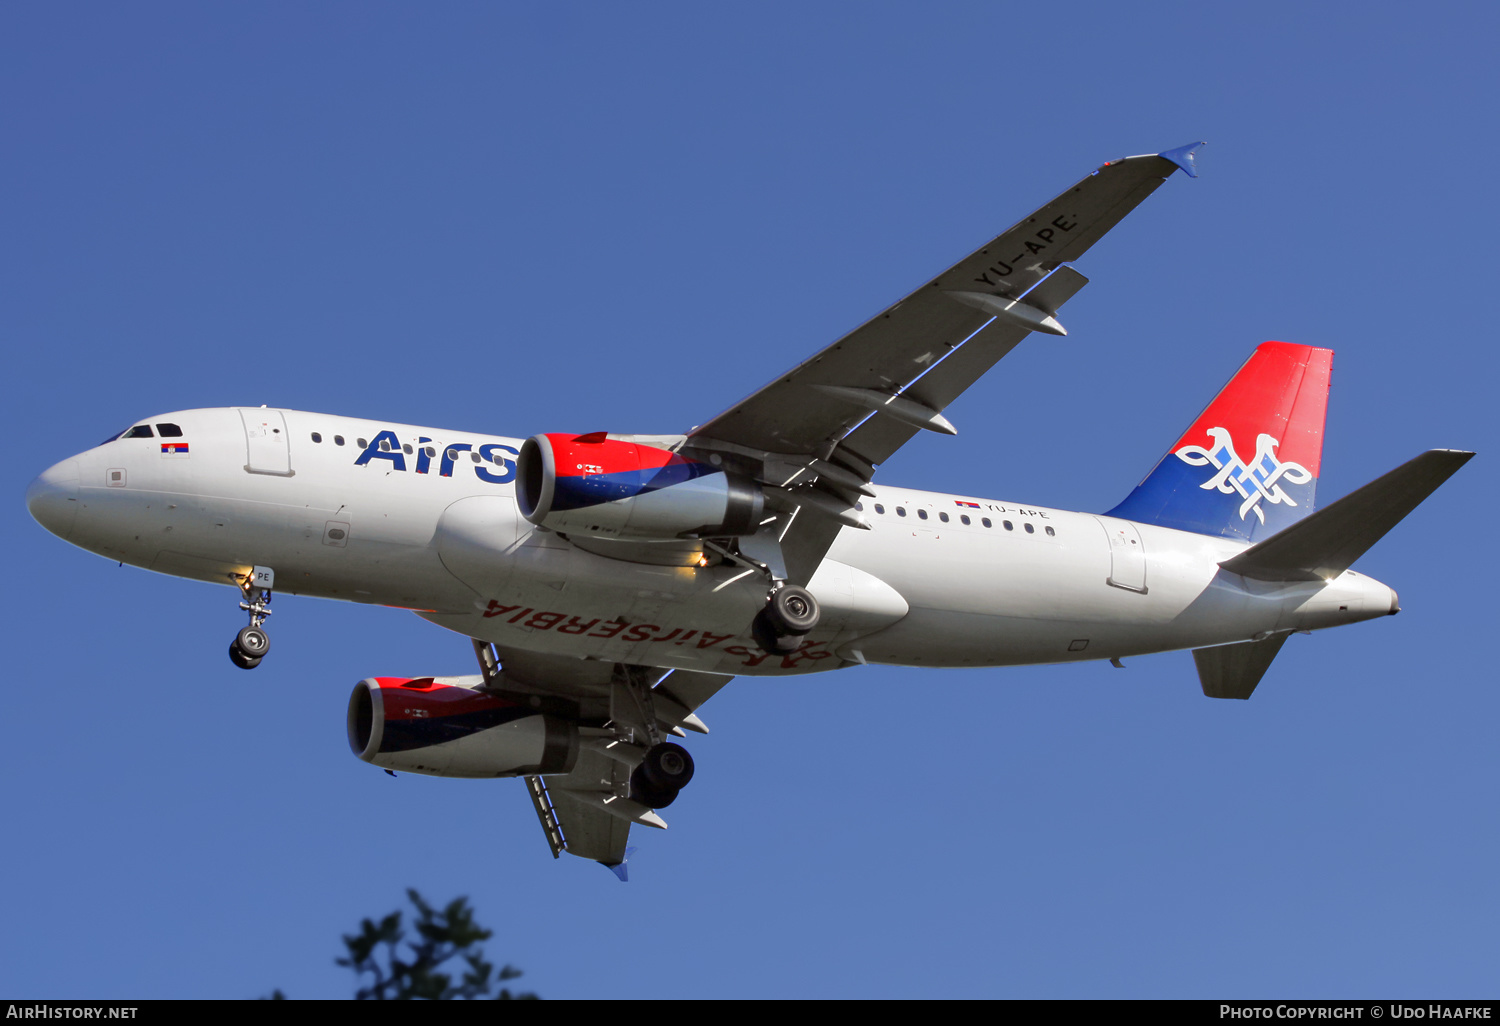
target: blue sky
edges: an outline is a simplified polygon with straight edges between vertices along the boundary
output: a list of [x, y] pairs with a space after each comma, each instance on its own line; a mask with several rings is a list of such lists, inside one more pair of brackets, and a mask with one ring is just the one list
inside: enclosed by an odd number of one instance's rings
[[[89, 4], [9, 3], [1, 14], [4, 398], [25, 438], [5, 464], [7, 582], [0, 604], [9, 665], [1, 994], [44, 997], [347, 996], [338, 937], [417, 887], [435, 901], [466, 893], [496, 935], [488, 951], [546, 997], [1493, 996], [1500, 957], [1493, 545], [1495, 190], [1498, 15], [1487, 5], [760, 4]], [[640, 836], [628, 886], [589, 862], [550, 859], [520, 783], [390, 778], [348, 754], [342, 718], [350, 686], [365, 675], [470, 672], [467, 643], [405, 613], [283, 597], [270, 624], [276, 651], [253, 675], [230, 666], [223, 649], [242, 621], [233, 592], [112, 565], [49, 536], [25, 514], [24, 486], [46, 466], [151, 413], [202, 406], [264, 404], [524, 436], [543, 431], [674, 432], [703, 421], [913, 288], [1105, 160], [1207, 138], [1196, 182], [1177, 175], [1079, 264], [1094, 282], [1067, 306], [1068, 339], [1033, 337], [949, 410], [958, 438], [919, 437], [880, 470], [883, 481], [1098, 512], [1116, 504], [1259, 341], [1282, 338], [1337, 350], [1319, 499], [1332, 500], [1428, 447], [1476, 448], [1481, 455], [1358, 564], [1400, 591], [1403, 615], [1290, 641], [1250, 703], [1203, 699], [1187, 653], [1081, 666], [935, 672], [876, 667], [787, 681], [739, 680], [703, 710], [713, 735], [693, 742], [698, 778], [668, 814], [671, 831]]]

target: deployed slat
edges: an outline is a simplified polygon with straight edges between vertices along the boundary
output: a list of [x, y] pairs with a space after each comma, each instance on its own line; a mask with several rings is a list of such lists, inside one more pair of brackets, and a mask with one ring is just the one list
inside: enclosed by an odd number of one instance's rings
[[566, 847], [566, 842], [546, 787], [540, 776], [528, 775], [523, 778], [554, 858], [559, 858]]

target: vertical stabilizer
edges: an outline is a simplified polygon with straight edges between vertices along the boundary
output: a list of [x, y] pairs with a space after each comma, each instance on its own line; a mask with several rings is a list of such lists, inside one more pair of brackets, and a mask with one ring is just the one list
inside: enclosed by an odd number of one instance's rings
[[1268, 537], [1312, 511], [1319, 472], [1333, 351], [1271, 340], [1263, 343], [1134, 491], [1106, 515], [1170, 528], [1251, 540]]

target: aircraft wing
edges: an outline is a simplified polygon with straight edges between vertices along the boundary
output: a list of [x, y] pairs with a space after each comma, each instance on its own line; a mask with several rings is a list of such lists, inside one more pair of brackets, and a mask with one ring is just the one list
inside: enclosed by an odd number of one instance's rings
[[[595, 722], [598, 736], [585, 742], [568, 774], [529, 775], [523, 779], [554, 858], [565, 852], [603, 863], [624, 880], [630, 830], [633, 824], [665, 829], [667, 824], [654, 810], [631, 800], [632, 761], [620, 758], [617, 732], [631, 732], [638, 743], [646, 743], [646, 714], [651, 712], [656, 732], [681, 735], [684, 729], [706, 734], [708, 729], [694, 712], [733, 678], [727, 675], [685, 670], [670, 671], [527, 652], [474, 642], [487, 687], [533, 697], [538, 704], [565, 700], [583, 720]], [[631, 681], [646, 693], [631, 694]]]
[[712, 449], [718, 442], [756, 452], [821, 458], [869, 480], [873, 470], [923, 427], [954, 434], [941, 415], [945, 407], [1034, 329], [1065, 334], [1053, 315], [1088, 280], [1068, 266], [1179, 168], [1194, 176], [1193, 153], [1200, 143], [1161, 154], [1129, 157], [1107, 163], [961, 261], [811, 358], [690, 433], [690, 445]]

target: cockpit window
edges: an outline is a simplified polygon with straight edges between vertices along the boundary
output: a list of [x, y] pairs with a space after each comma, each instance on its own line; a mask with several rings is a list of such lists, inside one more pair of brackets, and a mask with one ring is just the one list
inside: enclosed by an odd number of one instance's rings
[[168, 423], [159, 423], [155, 426], [160, 437], [183, 437], [183, 432], [179, 425]]
[[[98, 444], [102, 445], [125, 438], [149, 438], [154, 436], [150, 426], [142, 424], [134, 426], [122, 432], [116, 433]], [[173, 425], [166, 425], [163, 427], [173, 427]], [[164, 430], [163, 435], [168, 434]], [[176, 434], [181, 435], [180, 430]]]

